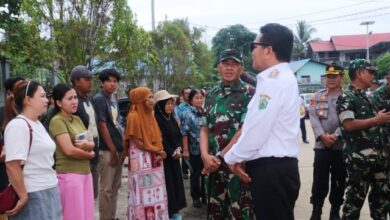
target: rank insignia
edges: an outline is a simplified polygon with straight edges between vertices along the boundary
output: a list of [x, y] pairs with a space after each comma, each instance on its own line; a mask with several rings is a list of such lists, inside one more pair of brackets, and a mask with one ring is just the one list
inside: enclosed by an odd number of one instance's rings
[[277, 78], [279, 74], [279, 70], [276, 69], [274, 70], [269, 74], [268, 78]]
[[267, 108], [269, 101], [272, 98], [266, 94], [260, 94], [259, 106], [259, 110], [262, 110]]

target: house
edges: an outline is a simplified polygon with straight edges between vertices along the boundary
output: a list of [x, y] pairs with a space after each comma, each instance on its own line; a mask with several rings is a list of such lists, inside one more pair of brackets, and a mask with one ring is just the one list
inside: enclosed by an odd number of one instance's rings
[[309, 92], [316, 91], [322, 88], [323, 88], [323, 84], [321, 76], [325, 73], [326, 68], [327, 64], [325, 63], [319, 62], [309, 59], [302, 59], [304, 60], [294, 61], [290, 62], [290, 67], [294, 73], [297, 79], [300, 92]]
[[313, 60], [329, 64], [335, 62], [347, 68], [349, 61], [358, 58], [366, 58], [367, 46], [368, 44], [369, 50], [370, 60], [374, 59], [386, 52], [390, 52], [390, 33], [375, 33], [367, 35], [366, 34], [356, 35], [350, 35], [332, 36], [329, 41], [315, 40], [309, 42], [307, 57]]

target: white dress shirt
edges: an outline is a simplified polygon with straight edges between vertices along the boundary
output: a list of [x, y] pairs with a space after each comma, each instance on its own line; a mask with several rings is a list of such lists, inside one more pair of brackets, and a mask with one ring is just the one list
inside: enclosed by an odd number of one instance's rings
[[257, 159], [261, 157], [297, 157], [299, 150], [300, 115], [299, 111], [301, 102], [299, 95], [297, 81], [287, 62], [281, 63], [265, 70], [257, 75], [257, 83], [256, 92], [248, 105], [248, 111], [244, 121], [242, 133], [239, 139], [227, 153], [224, 157], [225, 162], [230, 164]]

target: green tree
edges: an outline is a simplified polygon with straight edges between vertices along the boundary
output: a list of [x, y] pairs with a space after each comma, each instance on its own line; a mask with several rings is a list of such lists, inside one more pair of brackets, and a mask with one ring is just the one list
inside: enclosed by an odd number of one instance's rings
[[[63, 0], [24, 0], [21, 5], [21, 12], [24, 18], [21, 22], [24, 29], [16, 27], [18, 38], [14, 37], [11, 42], [3, 43], [5, 51], [25, 51], [26, 56], [18, 55], [11, 57], [13, 64], [13, 70], [25, 69], [24, 63], [27, 58], [35, 68], [45, 68], [54, 72], [63, 81], [68, 81], [70, 70], [76, 65], [82, 64], [87, 66], [91, 69], [108, 66], [115, 66], [130, 79], [134, 79], [137, 67], [136, 62], [140, 60], [150, 61], [147, 51], [151, 44], [151, 39], [148, 33], [138, 28], [126, 0], [85, 0], [81, 1]], [[19, 30], [27, 29], [25, 33]], [[7, 27], [7, 30], [12, 30], [11, 27]], [[31, 31], [32, 36], [28, 36]]]
[[256, 36], [256, 34], [252, 32], [244, 26], [240, 24], [236, 24], [223, 29], [219, 30], [215, 36], [212, 40], [212, 49], [214, 57], [214, 64], [216, 64], [219, 56], [220, 52], [226, 49], [235, 49], [240, 50], [243, 54], [245, 56], [243, 57], [245, 70], [253, 73], [255, 72], [252, 67], [251, 53], [250, 48], [250, 42], [253, 42]]
[[294, 41], [292, 57], [293, 60], [305, 59], [308, 46], [308, 42], [311, 40], [312, 34], [316, 33], [316, 29], [310, 25], [310, 24], [303, 20], [299, 20], [295, 26]]
[[172, 21], [166, 21], [159, 24], [156, 31], [152, 32], [152, 36], [154, 47], [160, 49], [156, 52], [158, 57], [159, 65], [152, 69], [153, 75], [153, 82], [158, 84], [156, 89], [163, 88], [177, 93], [181, 90], [183, 86], [188, 86], [190, 85], [199, 87], [210, 78], [211, 57], [205, 44], [200, 41], [202, 29], [194, 28], [190, 28], [187, 19], [177, 19]]
[[378, 69], [378, 73], [376, 77], [378, 79], [383, 79], [386, 74], [387, 76], [387, 74], [390, 69], [390, 53], [384, 53], [373, 61], [373, 63]]

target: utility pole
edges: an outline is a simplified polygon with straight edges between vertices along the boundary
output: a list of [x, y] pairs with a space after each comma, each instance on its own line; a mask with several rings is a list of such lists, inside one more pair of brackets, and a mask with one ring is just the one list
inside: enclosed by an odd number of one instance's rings
[[375, 21], [364, 21], [366, 22], [361, 22], [360, 25], [365, 25], [366, 27], [366, 60], [370, 61], [368, 60], [370, 60], [369, 55], [369, 34], [370, 36], [371, 32], [369, 32], [369, 25], [371, 25], [375, 23]]
[[155, 31], [155, 15], [154, 4], [154, 0], [151, 0], [151, 6], [152, 20], [152, 31]]

